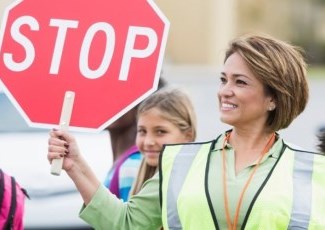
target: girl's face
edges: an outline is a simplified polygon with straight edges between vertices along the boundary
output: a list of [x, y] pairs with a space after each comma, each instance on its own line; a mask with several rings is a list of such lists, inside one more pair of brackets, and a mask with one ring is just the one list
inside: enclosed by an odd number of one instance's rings
[[220, 76], [221, 81], [218, 94], [219, 102], [219, 107], [222, 121], [230, 125], [237, 127], [249, 128], [256, 127], [264, 127], [270, 110], [275, 109], [275, 103], [271, 96], [267, 96], [262, 84], [254, 75], [242, 57], [237, 53], [233, 53], [226, 61]]
[[191, 139], [191, 135], [187, 132], [182, 132], [178, 127], [168, 120], [162, 116], [162, 113], [157, 108], [153, 108], [139, 115], [137, 126], [137, 131], [136, 144], [143, 155], [145, 160], [148, 165], [153, 166], [157, 166], [158, 164], [160, 151], [162, 150], [163, 144], [171, 144], [189, 142]]

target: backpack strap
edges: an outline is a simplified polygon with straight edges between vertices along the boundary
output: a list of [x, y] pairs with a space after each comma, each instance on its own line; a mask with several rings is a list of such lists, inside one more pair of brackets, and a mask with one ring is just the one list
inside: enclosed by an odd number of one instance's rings
[[8, 214], [8, 218], [6, 223], [4, 227], [4, 229], [8, 230], [13, 229], [13, 225], [15, 212], [16, 210], [17, 202], [16, 197], [17, 199], [16, 183], [15, 178], [11, 176], [11, 200], [10, 209]]
[[114, 164], [114, 170], [112, 178], [109, 186], [109, 190], [118, 197], [120, 197], [120, 193], [119, 188], [120, 190], [119, 179], [119, 173], [121, 165], [133, 154], [138, 152], [138, 149], [135, 144], [134, 146], [131, 147], [118, 158]]
[[4, 175], [2, 170], [0, 168], [0, 209], [2, 206], [2, 204], [4, 196]]

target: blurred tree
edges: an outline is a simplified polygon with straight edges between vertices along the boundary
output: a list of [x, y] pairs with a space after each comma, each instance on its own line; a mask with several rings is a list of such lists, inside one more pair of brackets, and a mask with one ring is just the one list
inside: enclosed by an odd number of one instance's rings
[[271, 1], [265, 0], [238, 0], [239, 7], [237, 24], [239, 29], [238, 33], [242, 33], [254, 31], [269, 33], [282, 39], [291, 41], [295, 44], [303, 47], [306, 51], [308, 62], [314, 64], [321, 64], [325, 65], [325, 27], [322, 25], [325, 20], [325, 0], [275, 0]]
[[296, 44], [301, 46], [305, 48], [308, 59], [309, 62], [315, 64], [325, 64], [325, 32], [323, 27], [323, 23], [325, 19], [325, 0], [314, 0], [310, 1], [302, 0], [291, 0], [293, 7], [293, 11], [291, 15], [291, 23], [293, 28], [292, 33], [292, 41]]

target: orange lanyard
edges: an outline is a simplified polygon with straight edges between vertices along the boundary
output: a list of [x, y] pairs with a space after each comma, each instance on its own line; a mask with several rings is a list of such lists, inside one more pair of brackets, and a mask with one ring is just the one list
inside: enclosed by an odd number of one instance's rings
[[231, 133], [227, 133], [224, 141], [222, 150], [223, 168], [223, 183], [224, 201], [228, 230], [236, 230], [240, 209], [241, 205], [242, 205], [243, 197], [248, 187], [251, 182], [253, 177], [257, 170], [258, 166], [259, 166], [261, 161], [268, 151], [273, 144], [275, 139], [275, 134], [274, 132], [268, 141], [262, 153], [252, 171], [241, 192], [237, 205], [236, 209], [233, 224], [231, 221], [229, 209], [228, 198], [227, 185], [226, 183], [227, 179], [226, 170], [225, 149], [224, 151], [227, 142], [229, 141]]

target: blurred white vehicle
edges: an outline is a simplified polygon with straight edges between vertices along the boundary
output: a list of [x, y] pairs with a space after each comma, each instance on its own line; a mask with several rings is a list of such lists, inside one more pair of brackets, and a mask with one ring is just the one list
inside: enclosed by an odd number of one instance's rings
[[[82, 200], [74, 185], [63, 170], [60, 176], [50, 175], [50, 165], [47, 159], [48, 130], [32, 128], [28, 127], [23, 119], [5, 95], [0, 91], [0, 168], [14, 176], [19, 183], [25, 188], [30, 196], [30, 200], [26, 199], [25, 221], [25, 229], [90, 229], [89, 226], [78, 217], [79, 211], [82, 204]], [[91, 133], [75, 133], [77, 139], [83, 154], [97, 175], [99, 179], [103, 180], [108, 170], [112, 164], [112, 156], [108, 132], [102, 132], [97, 134]]]

